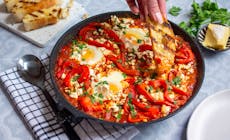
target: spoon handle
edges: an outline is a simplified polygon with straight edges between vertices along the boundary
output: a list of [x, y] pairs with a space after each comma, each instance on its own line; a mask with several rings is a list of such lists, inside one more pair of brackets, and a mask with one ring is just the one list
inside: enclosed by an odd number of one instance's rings
[[71, 140], [80, 140], [79, 136], [76, 133], [73, 128], [70, 124], [70, 123], [67, 118], [69, 116], [64, 116], [64, 114], [66, 114], [65, 110], [63, 110], [59, 111], [57, 107], [57, 104], [53, 99], [46, 89], [42, 89], [42, 91], [49, 103], [54, 112], [58, 118], [58, 120], [65, 132], [69, 138]]

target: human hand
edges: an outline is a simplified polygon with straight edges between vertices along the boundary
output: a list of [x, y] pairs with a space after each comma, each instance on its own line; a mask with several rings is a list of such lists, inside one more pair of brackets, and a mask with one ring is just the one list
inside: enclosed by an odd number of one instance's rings
[[141, 21], [142, 20], [146, 20], [147, 17], [151, 18], [150, 19], [155, 21], [161, 24], [162, 22], [163, 24], [163, 19], [167, 19], [166, 14], [166, 1], [164, 0], [126, 0], [131, 10], [134, 14], [140, 14]]

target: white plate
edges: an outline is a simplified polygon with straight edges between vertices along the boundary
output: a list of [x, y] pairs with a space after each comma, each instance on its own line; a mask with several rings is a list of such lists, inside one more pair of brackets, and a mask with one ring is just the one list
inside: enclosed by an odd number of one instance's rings
[[187, 129], [187, 140], [230, 140], [230, 90], [224, 90], [212, 95], [207, 98], [200, 104], [198, 106], [193, 113], [189, 121]]

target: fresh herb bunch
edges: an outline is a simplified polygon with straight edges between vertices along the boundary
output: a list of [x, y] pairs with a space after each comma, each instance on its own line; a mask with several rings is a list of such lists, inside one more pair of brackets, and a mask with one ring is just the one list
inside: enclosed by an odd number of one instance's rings
[[192, 7], [193, 9], [191, 13], [191, 17], [188, 23], [184, 22], [180, 22], [179, 26], [187, 31], [190, 35], [194, 37], [196, 36], [198, 31], [202, 25], [210, 23], [217, 22], [223, 24], [229, 25], [230, 27], [230, 12], [228, 12], [228, 10], [224, 8], [219, 8], [217, 2], [211, 2], [211, 0], [205, 0], [202, 5], [200, 5], [194, 0], [192, 4]]

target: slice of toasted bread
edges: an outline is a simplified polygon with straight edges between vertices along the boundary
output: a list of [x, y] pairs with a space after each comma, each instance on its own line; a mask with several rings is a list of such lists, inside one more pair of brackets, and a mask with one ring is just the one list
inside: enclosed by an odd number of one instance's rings
[[12, 8], [19, 2], [26, 2], [29, 3], [27, 2], [32, 3], [37, 3], [41, 1], [42, 0], [4, 0], [4, 2], [6, 6], [8, 12], [11, 12]]
[[17, 3], [16, 4], [12, 9], [12, 13], [13, 13], [16, 19], [16, 22], [21, 22], [23, 18], [26, 14], [32, 13], [32, 12], [40, 10], [40, 9], [49, 8], [56, 5], [58, 2], [58, 0], [42, 0], [39, 2], [28, 2], [20, 1]]
[[32, 30], [37, 29], [44, 26], [57, 23], [58, 19], [59, 19], [58, 16], [60, 12], [61, 8], [56, 6], [51, 7], [46, 9], [39, 10], [26, 15], [23, 19], [23, 22], [25, 30], [28, 31]]
[[20, 2], [17, 0], [4, 0], [4, 2], [6, 6], [8, 12], [11, 12], [12, 8], [16, 5], [16, 3]]

